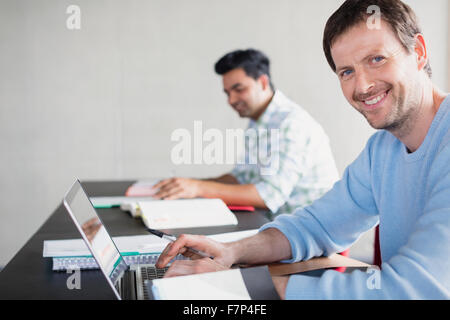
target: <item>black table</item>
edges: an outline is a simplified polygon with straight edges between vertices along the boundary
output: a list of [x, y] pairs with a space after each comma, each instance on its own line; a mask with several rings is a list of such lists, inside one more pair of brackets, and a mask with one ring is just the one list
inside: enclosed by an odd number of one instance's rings
[[[52, 272], [52, 258], [42, 258], [44, 240], [68, 239], [81, 238], [79, 233], [62, 204], [61, 204], [40, 228], [19, 251], [0, 273], [0, 299], [115, 299], [114, 295], [102, 274], [99, 270], [81, 271], [81, 289], [68, 290], [67, 281], [71, 274], [64, 272]], [[112, 236], [120, 236], [148, 234], [141, 219], [135, 219], [118, 208], [98, 210], [100, 216]], [[253, 229], [257, 228], [268, 221], [263, 210], [254, 212], [235, 212], [239, 225], [218, 227], [163, 230], [176, 235], [183, 233], [200, 234], [204, 235]], [[111, 181], [107, 182], [83, 182], [82, 184], [89, 196], [121, 196], [134, 181]]]

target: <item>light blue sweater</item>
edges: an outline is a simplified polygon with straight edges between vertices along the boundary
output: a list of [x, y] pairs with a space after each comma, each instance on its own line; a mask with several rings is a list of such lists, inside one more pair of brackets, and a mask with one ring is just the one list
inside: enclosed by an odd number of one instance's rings
[[339, 273], [333, 270], [325, 271], [321, 277], [298, 275], [291, 276], [287, 286], [286, 299], [450, 299], [450, 95], [441, 105], [421, 146], [416, 152], [409, 154], [403, 144], [388, 131], [379, 131], [371, 137], [362, 153], [345, 171], [342, 179], [334, 185], [333, 189], [311, 205], [290, 215], [281, 215], [273, 222], [262, 227], [261, 231], [268, 228], [277, 228], [286, 235], [290, 242], [293, 259], [288, 262], [298, 261], [342, 251], [348, 248], [366, 231], [380, 223], [380, 244], [382, 260], [381, 272], [356, 270], [350, 273]]

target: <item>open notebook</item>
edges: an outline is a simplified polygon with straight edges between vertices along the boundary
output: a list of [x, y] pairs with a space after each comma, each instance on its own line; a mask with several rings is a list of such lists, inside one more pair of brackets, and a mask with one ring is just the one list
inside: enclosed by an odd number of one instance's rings
[[221, 199], [185, 199], [181, 200], [145, 201], [129, 202], [121, 205], [122, 209], [128, 211], [134, 216], [141, 217], [144, 223], [148, 228], [157, 229], [169, 229], [186, 228], [205, 227], [229, 225], [237, 225], [238, 222], [236, 217], [230, 210]]
[[[153, 229], [167, 229], [188, 228], [233, 225], [238, 225], [237, 219], [228, 206], [220, 199], [206, 199], [202, 198], [190, 199], [164, 200], [158, 200], [151, 197], [156, 193], [152, 188], [159, 180], [144, 180], [132, 184], [126, 191], [125, 196], [101, 197], [90, 197], [91, 202], [96, 209], [119, 207], [123, 210], [128, 212], [134, 217], [141, 217], [146, 226]], [[254, 211], [254, 207], [242, 206], [231, 206], [231, 210], [242, 211]]]

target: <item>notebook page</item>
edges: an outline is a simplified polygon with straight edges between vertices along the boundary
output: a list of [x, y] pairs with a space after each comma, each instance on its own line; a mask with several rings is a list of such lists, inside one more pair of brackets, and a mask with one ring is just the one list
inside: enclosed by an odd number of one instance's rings
[[153, 280], [153, 285], [152, 290], [156, 299], [165, 300], [249, 300], [251, 299], [239, 269], [231, 269], [231, 270], [176, 277]]
[[141, 215], [144, 222], [149, 228], [158, 229], [165, 229], [188, 228], [212, 226], [231, 225], [236, 225], [238, 222], [234, 214], [230, 211], [222, 200], [218, 199], [185, 199], [183, 200], [171, 200], [142, 202], [138, 202], [141, 211]]

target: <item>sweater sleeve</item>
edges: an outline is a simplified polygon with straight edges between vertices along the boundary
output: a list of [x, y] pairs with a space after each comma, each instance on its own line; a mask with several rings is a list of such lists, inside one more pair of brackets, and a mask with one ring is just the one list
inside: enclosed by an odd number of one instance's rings
[[[383, 262], [381, 271], [373, 269], [367, 272], [356, 270], [351, 273], [340, 273], [331, 270], [316, 278], [302, 275], [291, 276], [287, 286], [286, 295], [287, 299], [450, 299], [450, 251], [449, 247], [450, 239], [450, 169], [448, 165], [450, 157], [450, 143], [439, 152], [430, 167], [430, 171], [427, 182], [427, 199], [422, 214], [415, 224], [409, 234], [408, 241], [387, 261]], [[308, 233], [324, 235], [325, 231], [317, 232], [317, 230], [330, 228], [328, 222], [315, 227], [300, 237], [306, 239], [314, 237]], [[334, 239], [321, 242], [315, 246], [325, 248], [330, 244], [334, 246], [347, 241]], [[345, 208], [350, 207], [346, 198], [338, 203]], [[361, 219], [361, 214], [353, 214], [354, 219]], [[291, 239], [293, 234], [288, 234]]]
[[368, 145], [359, 156], [345, 171], [342, 179], [335, 184], [332, 189], [310, 206], [298, 210], [291, 215], [280, 215], [272, 222], [263, 226], [260, 231], [270, 228], [276, 228], [285, 234], [291, 244], [292, 259], [287, 262], [300, 261], [323, 255], [327, 256], [337, 252], [342, 252], [357, 240], [361, 234], [374, 227], [378, 222], [378, 211], [373, 196], [370, 181], [370, 139]]

